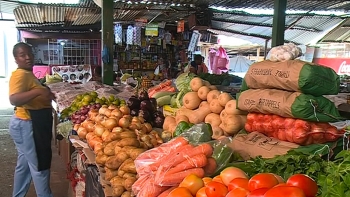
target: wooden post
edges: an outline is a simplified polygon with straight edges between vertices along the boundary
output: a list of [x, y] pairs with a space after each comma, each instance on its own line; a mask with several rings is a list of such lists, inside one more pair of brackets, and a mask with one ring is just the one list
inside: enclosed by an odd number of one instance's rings
[[108, 63], [106, 63], [102, 62], [102, 82], [105, 84], [109, 85], [113, 85], [113, 57], [114, 33], [113, 18], [114, 12], [114, 1], [112, 0], [103, 0], [102, 3], [102, 51], [106, 46], [109, 51], [109, 59]]
[[279, 46], [284, 44], [284, 40], [285, 24], [286, 12], [287, 0], [274, 0], [274, 14], [273, 19], [272, 38], [271, 47]]

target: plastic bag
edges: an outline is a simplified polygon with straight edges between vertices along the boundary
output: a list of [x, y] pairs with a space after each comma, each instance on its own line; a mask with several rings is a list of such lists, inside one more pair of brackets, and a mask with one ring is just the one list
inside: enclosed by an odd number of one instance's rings
[[[192, 126], [181, 133], [180, 136], [184, 137], [192, 144], [198, 144], [206, 142], [211, 141], [212, 138], [211, 137], [213, 134], [212, 128], [210, 124], [206, 123], [201, 123]], [[175, 130], [176, 133], [176, 130], [178, 127]], [[179, 125], [181, 126], [180, 123]]]
[[247, 121], [245, 125], [245, 130], [248, 132], [252, 132], [256, 131], [264, 134], [269, 137], [273, 137], [278, 139], [284, 141], [292, 142], [300, 145], [321, 144], [328, 142], [332, 142], [337, 140], [344, 135], [344, 131], [338, 131], [337, 128], [325, 122], [311, 122], [299, 119], [289, 118], [285, 118], [275, 115], [270, 115], [255, 113], [249, 113], [247, 116]]
[[134, 193], [139, 197], [155, 197], [172, 186], [178, 186], [185, 177], [189, 174], [195, 174], [201, 178], [207, 175], [212, 175], [225, 166], [229, 162], [232, 155], [232, 150], [228, 148], [227, 144], [231, 143], [231, 138], [225, 138], [221, 140], [207, 142], [196, 145], [192, 144], [184, 137], [180, 136], [156, 148], [147, 151], [141, 154], [135, 161], [136, 170], [139, 176], [139, 178], [132, 187]]
[[283, 45], [274, 47], [270, 50], [267, 56], [267, 59], [271, 61], [277, 62], [277, 61], [281, 62], [282, 61], [293, 60], [301, 56], [302, 54], [301, 48], [299, 47], [298, 47], [292, 43], [290, 43]]

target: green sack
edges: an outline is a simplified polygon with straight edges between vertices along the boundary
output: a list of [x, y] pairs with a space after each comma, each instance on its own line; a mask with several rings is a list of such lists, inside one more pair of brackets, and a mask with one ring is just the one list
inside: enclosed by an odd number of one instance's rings
[[316, 97], [308, 94], [304, 94], [299, 92], [289, 92], [281, 90], [271, 89], [262, 90], [260, 89], [250, 89], [237, 94], [237, 108], [244, 111], [252, 112], [256, 112], [266, 114], [275, 114], [283, 117], [290, 118], [294, 118], [317, 122], [336, 122], [342, 119], [338, 111], [333, 102], [322, 96]]
[[255, 63], [250, 66], [245, 76], [241, 89], [243, 91], [249, 89], [277, 89], [295, 92], [301, 92], [305, 94], [310, 94], [315, 96], [330, 95], [335, 95], [339, 93], [340, 83], [340, 79], [334, 70], [328, 67], [313, 64], [297, 60], [287, 60], [289, 61], [280, 62], [264, 61]]

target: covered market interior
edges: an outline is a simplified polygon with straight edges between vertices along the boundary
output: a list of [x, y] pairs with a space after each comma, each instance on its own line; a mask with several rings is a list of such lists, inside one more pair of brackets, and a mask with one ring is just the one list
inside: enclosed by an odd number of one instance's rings
[[0, 62], [4, 67], [0, 69], [0, 76], [5, 79], [6, 87], [11, 74], [16, 68], [11, 51], [15, 42], [27, 42], [33, 48], [34, 60], [33, 74], [56, 95], [53, 104], [53, 150], [65, 167], [52, 169], [56, 173], [67, 173], [67, 180], [61, 183], [70, 185], [66, 197], [158, 197], [216, 197], [253, 196], [260, 188], [259, 195], [266, 197], [280, 195], [285, 191], [298, 193], [298, 197], [313, 197], [350, 196], [350, 185], [348, 176], [350, 165], [349, 139], [350, 85], [350, 1], [302, 0], [261, 0], [257, 1], [223, 0], [80, 0], [72, 1], [0, 0], [0, 24], [10, 24], [12, 30], [5, 28], [0, 29], [0, 44], [4, 52], [0, 51]]

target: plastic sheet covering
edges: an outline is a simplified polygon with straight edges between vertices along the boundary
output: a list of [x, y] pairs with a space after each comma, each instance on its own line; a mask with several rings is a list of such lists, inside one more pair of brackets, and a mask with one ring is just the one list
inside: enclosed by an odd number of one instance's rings
[[85, 197], [105, 197], [105, 195], [102, 187], [99, 181], [99, 174], [98, 170], [96, 166], [88, 166], [86, 172], [86, 176], [85, 181], [86, 179], [85, 185], [86, 189], [85, 190]]

